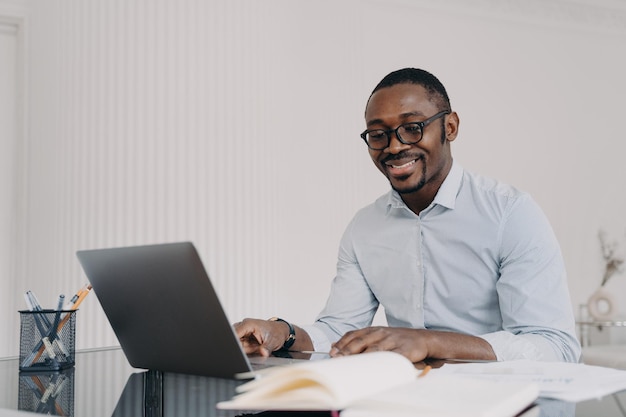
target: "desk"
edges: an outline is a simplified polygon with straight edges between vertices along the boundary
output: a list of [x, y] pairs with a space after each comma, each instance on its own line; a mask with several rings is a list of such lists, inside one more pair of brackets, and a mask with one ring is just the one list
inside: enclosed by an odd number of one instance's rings
[[[215, 409], [215, 402], [231, 398], [235, 388], [240, 382], [231, 380], [131, 369], [119, 347], [76, 352], [76, 367], [71, 370], [73, 417], [192, 417], [196, 416], [211, 417], [233, 417], [241, 413], [229, 411], [220, 411]], [[606, 397], [600, 401], [587, 401], [575, 404], [539, 399], [540, 417], [626, 417], [626, 392]], [[19, 391], [25, 387], [18, 371], [18, 358], [0, 359], [0, 417], [36, 416], [37, 414], [18, 412], [19, 401], [24, 394]], [[308, 413], [309, 417], [329, 415], [325, 413]], [[281, 413], [286, 417], [294, 413]]]

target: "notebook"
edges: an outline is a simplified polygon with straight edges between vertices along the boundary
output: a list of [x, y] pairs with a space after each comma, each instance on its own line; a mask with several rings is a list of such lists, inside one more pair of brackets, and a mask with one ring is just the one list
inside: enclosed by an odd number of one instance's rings
[[[256, 369], [244, 352], [197, 252], [191, 241], [165, 244], [77, 251], [77, 256], [131, 366], [140, 368], [171, 372], [226, 378], [232, 378], [241, 373], [249, 375]], [[269, 364], [284, 364], [292, 360], [281, 358], [270, 358]]]

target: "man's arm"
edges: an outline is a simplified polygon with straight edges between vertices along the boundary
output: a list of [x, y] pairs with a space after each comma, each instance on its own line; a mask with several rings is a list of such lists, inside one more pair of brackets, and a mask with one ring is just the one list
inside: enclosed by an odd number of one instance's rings
[[502, 233], [500, 277], [496, 285], [500, 303], [503, 332], [482, 335], [493, 347], [499, 360], [524, 359], [577, 362], [580, 354], [580, 345], [575, 333], [575, 322], [568, 288], [566, 271], [559, 245], [547, 218], [538, 205], [530, 197], [520, 200], [512, 207], [506, 218]]
[[348, 332], [338, 341], [334, 344], [331, 350], [331, 356], [341, 356], [374, 351], [392, 351], [402, 354], [414, 362], [418, 362], [427, 358], [452, 359], [496, 360], [496, 355], [488, 342], [478, 337], [451, 332], [447, 332], [423, 329], [398, 328], [384, 327], [369, 327], [364, 329]]

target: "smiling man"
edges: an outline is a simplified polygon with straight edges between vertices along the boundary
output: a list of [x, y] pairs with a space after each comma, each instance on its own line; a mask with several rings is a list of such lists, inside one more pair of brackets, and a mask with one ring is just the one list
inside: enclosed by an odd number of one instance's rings
[[[435, 76], [423, 70], [408, 68], [390, 73], [376, 86], [367, 103], [365, 114], [366, 129], [361, 136], [375, 165], [388, 179], [392, 190], [358, 212], [348, 226], [340, 243], [337, 271], [326, 306], [313, 325], [298, 327], [282, 319], [246, 319], [234, 326], [246, 352], [267, 355], [279, 349], [331, 351], [332, 357], [381, 350], [396, 351], [417, 362], [427, 358], [504, 360], [527, 359], [577, 362], [580, 354], [563, 260], [558, 243], [544, 214], [529, 195], [505, 184], [466, 171], [452, 158], [451, 145], [459, 132], [459, 117], [451, 108], [447, 91]], [[370, 327], [378, 306], [383, 306], [389, 326]]]

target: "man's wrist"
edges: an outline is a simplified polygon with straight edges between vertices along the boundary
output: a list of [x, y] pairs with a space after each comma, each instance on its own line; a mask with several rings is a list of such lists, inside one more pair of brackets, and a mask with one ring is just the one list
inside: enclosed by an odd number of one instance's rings
[[296, 336], [294, 327], [288, 322], [285, 320], [277, 317], [273, 317], [268, 320], [271, 321], [279, 321], [284, 323], [288, 326], [289, 330], [289, 334], [280, 350], [288, 350], [292, 347], [296, 340]]

